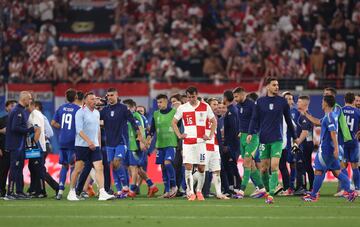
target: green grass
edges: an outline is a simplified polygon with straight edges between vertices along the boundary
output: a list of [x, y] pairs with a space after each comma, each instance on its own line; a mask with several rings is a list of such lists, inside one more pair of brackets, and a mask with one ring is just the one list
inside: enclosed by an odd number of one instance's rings
[[196, 201], [190, 202], [183, 199], [148, 199], [141, 196], [133, 200], [129, 199], [100, 202], [95, 199], [76, 202], [70, 202], [65, 199], [57, 201], [52, 198], [42, 199], [35, 199], [28, 201], [0, 201], [0, 226], [8, 227], [23, 226], [29, 227], [36, 226], [116, 226], [130, 225], [135, 226], [181, 226], [185, 227], [198, 226], [216, 226], [220, 227], [241, 226], [284, 226], [325, 227], [336, 226], [360, 226], [360, 202], [349, 203], [345, 199], [331, 197], [335, 190], [336, 185], [332, 183], [326, 183], [322, 188], [320, 200], [316, 203], [303, 203], [299, 197], [275, 197], [275, 203], [271, 205], [264, 204], [264, 199], [256, 199], [246, 198], [242, 200], [234, 200], [222, 201], [214, 199], [208, 199], [203, 202]]

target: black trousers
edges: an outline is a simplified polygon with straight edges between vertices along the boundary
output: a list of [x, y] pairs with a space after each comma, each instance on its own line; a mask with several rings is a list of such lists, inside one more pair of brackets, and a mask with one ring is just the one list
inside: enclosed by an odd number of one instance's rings
[[304, 164], [305, 170], [307, 174], [309, 181], [309, 188], [310, 192], [313, 188], [314, 176], [314, 170], [312, 166], [312, 155], [314, 148], [314, 144], [311, 142], [306, 142], [308, 143], [304, 143], [303, 148]]
[[283, 190], [287, 190], [290, 186], [290, 177], [288, 169], [286, 163], [287, 163], [288, 151], [285, 149], [283, 149], [279, 164], [279, 169], [281, 173], [282, 177], [283, 185]]
[[29, 163], [28, 166], [30, 173], [30, 186], [28, 191], [29, 193], [42, 194], [46, 194], [45, 185], [45, 181], [44, 162], [44, 153], [42, 153], [40, 158], [33, 158], [29, 159]]
[[[10, 152], [10, 166], [9, 181], [7, 193], [9, 194], [13, 194], [14, 192], [19, 193], [23, 193], [24, 185], [23, 172], [25, 157], [25, 151], [23, 150], [13, 150], [11, 151]], [[15, 185], [16, 187], [16, 192], [15, 189]]]
[[184, 176], [183, 173], [183, 164], [182, 151], [181, 153], [182, 146], [180, 145], [177, 146], [174, 160], [174, 165], [176, 180], [176, 184], [179, 189], [181, 188]]
[[5, 196], [6, 192], [6, 182], [10, 168], [10, 153], [3, 150], [3, 154], [4, 155], [0, 156], [0, 194], [1, 196]]
[[55, 181], [52, 177], [47, 171], [46, 166], [45, 168], [46, 159], [48, 155], [48, 152], [45, 152], [43, 162], [42, 169], [43, 167], [44, 178], [45, 182], [57, 193], [59, 189], [59, 185], [57, 181]]

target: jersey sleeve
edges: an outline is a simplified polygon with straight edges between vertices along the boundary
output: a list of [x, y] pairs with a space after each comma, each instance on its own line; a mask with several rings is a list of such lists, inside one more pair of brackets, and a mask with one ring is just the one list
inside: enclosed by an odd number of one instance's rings
[[75, 115], [75, 122], [76, 132], [77, 134], [81, 132], [79, 131], [82, 131], [84, 126], [83, 121], [83, 111], [79, 110], [78, 110]]
[[215, 116], [211, 108], [208, 104], [206, 104], [207, 106], [207, 115], [209, 120], [210, 118], [210, 120], [214, 118]]
[[181, 104], [177, 109], [175, 115], [174, 114], [174, 119], [178, 120], [178, 121], [182, 118], [183, 114], [183, 107]]
[[328, 130], [331, 131], [336, 131], [335, 120], [333, 116], [329, 115], [327, 118], [327, 120], [326, 125]]
[[60, 114], [61, 116], [60, 111], [60, 107], [55, 113], [53, 117], [53, 120], [58, 123], [60, 124]]

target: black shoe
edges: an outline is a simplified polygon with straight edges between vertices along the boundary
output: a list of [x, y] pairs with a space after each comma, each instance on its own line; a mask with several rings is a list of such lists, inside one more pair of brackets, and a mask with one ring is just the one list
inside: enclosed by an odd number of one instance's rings
[[32, 194], [31, 197], [32, 198], [46, 198], [47, 196], [47, 194], [45, 193], [34, 193], [36, 194]]
[[4, 197], [4, 200], [9, 201], [13, 200], [17, 200], [17, 196], [16, 198], [15, 194], [11, 193], [13, 194], [9, 194]]
[[15, 194], [17, 195], [15, 195], [18, 200], [27, 200], [31, 199], [31, 196], [28, 195], [22, 192], [18, 193]]
[[114, 195], [116, 193], [111, 189], [110, 189], [106, 192], [110, 195]]
[[176, 197], [182, 197], [187, 193], [179, 191], [176, 193]]
[[294, 193], [294, 195], [299, 196], [307, 195], [306, 194], [306, 189], [305, 189], [301, 187], [297, 189]]

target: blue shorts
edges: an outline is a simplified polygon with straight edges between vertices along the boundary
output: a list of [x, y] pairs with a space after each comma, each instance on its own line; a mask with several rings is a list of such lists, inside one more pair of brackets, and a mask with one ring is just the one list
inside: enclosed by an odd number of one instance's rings
[[351, 141], [344, 144], [344, 156], [343, 161], [346, 162], [356, 163], [359, 162], [359, 145], [357, 141]]
[[129, 166], [134, 166], [143, 167], [145, 159], [146, 153], [147, 152], [139, 151], [128, 151], [128, 162]]
[[315, 170], [319, 170], [325, 172], [331, 170], [340, 170], [340, 161], [334, 158], [336, 157], [332, 156], [325, 156], [320, 152], [318, 152], [315, 159], [314, 164], [314, 168]]
[[115, 147], [106, 147], [107, 155], [107, 159], [109, 163], [115, 159], [124, 159], [126, 157], [126, 153], [127, 149], [126, 145], [119, 145]]
[[75, 163], [75, 151], [72, 149], [68, 149], [60, 148], [60, 151], [59, 156], [60, 154], [59, 160], [59, 164], [64, 165], [71, 165]]
[[258, 148], [256, 152], [255, 151], [254, 159], [255, 163], [260, 163], [261, 162], [260, 157], [260, 152]]
[[102, 154], [99, 147], [95, 147], [97, 148], [93, 151], [88, 147], [84, 147], [76, 146], [75, 148], [76, 160], [79, 161], [85, 161], [83, 162], [89, 161], [93, 162], [97, 161], [102, 160]]
[[156, 158], [156, 164], [165, 164], [163, 163], [167, 160], [173, 162], [173, 161], [175, 157], [175, 153], [176, 151], [174, 147], [168, 147], [164, 148], [159, 148], [157, 149]]

